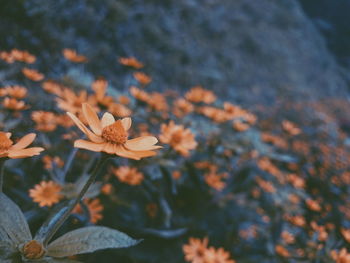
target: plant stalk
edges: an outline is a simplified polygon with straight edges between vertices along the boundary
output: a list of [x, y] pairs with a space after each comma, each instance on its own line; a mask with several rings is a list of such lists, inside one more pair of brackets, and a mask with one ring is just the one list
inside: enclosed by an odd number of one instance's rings
[[7, 159], [8, 158], [0, 158], [0, 193], [4, 192], [3, 191], [3, 188], [4, 174], [5, 163]]
[[97, 176], [100, 169], [105, 163], [108, 160], [109, 156], [108, 154], [102, 153], [100, 158], [97, 163], [88, 180], [75, 200], [70, 203], [65, 212], [52, 228], [50, 230], [46, 235], [43, 241], [43, 245], [46, 246], [58, 230], [67, 219], [68, 218], [75, 207], [83, 198], [85, 194], [91, 185], [95, 180]]

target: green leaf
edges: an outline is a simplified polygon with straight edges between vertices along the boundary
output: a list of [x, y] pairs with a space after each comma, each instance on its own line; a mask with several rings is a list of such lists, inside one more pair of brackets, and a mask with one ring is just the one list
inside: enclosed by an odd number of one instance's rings
[[22, 212], [18, 206], [10, 199], [4, 194], [0, 193], [0, 234], [3, 239], [5, 232], [12, 242], [17, 245], [30, 241], [32, 238], [30, 230], [25, 218]]
[[70, 232], [66, 234], [54, 241], [48, 246], [47, 251], [47, 255], [53, 257], [65, 257], [74, 255], [78, 254], [89, 253], [93, 252], [97, 250], [112, 248], [120, 248], [132, 246], [140, 242], [131, 238], [125, 234], [116, 230], [105, 227], [96, 226], [92, 226], [75, 230]]

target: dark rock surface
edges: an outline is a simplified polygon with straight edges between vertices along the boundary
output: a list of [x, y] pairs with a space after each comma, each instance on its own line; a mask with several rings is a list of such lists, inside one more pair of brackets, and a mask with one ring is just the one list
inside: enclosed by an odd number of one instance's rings
[[215, 91], [222, 96], [226, 96], [245, 103], [272, 103], [277, 96], [296, 100], [332, 96], [344, 96], [347, 91], [347, 84], [337, 64], [327, 48], [324, 40], [311, 21], [303, 12], [298, 2], [293, 0], [221, 0], [151, 0], [147, 1], [135, 0], [93, 0], [89, 1], [79, 0], [74, 1], [62, 0], [20, 0], [6, 1], [2, 0], [0, 12], [0, 32], [3, 37], [0, 40], [0, 49], [20, 48], [29, 50], [40, 58], [39, 69], [50, 73], [49, 77], [55, 78], [72, 66], [61, 57], [61, 50], [67, 47], [76, 49], [89, 57], [90, 62], [83, 68], [94, 76], [104, 76], [119, 88], [126, 88], [125, 70], [117, 62], [117, 56], [135, 56], [147, 64], [146, 72], [151, 74], [154, 79], [152, 88], [160, 90], [171, 89], [184, 90], [193, 85], [200, 84]]

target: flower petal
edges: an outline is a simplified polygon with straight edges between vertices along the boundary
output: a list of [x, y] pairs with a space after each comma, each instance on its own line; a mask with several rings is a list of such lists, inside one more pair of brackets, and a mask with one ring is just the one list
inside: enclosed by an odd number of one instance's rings
[[97, 152], [101, 152], [104, 146], [104, 143], [96, 143], [80, 139], [74, 142], [74, 147], [78, 148], [83, 149], [89, 150]]
[[120, 156], [136, 160], [140, 160], [140, 157], [138, 156], [133, 152], [128, 150], [122, 146], [120, 145], [115, 145], [115, 154]]
[[101, 135], [102, 131], [102, 128], [101, 123], [96, 113], [90, 105], [86, 103], [83, 103], [82, 105], [82, 109], [84, 116], [88, 123], [91, 129], [95, 134], [100, 135]]
[[7, 132], [6, 134], [7, 138], [10, 138], [12, 134], [13, 133]]
[[103, 151], [110, 154], [115, 154], [116, 152], [115, 147], [116, 146], [110, 143], [105, 143], [103, 149]]
[[103, 139], [96, 135], [87, 128], [75, 115], [69, 112], [67, 112], [68, 115], [78, 127], [83, 133], [87, 135], [88, 138], [92, 141], [96, 143], [102, 143], [103, 141]]
[[26, 148], [29, 145], [33, 142], [36, 136], [36, 134], [34, 133], [30, 133], [21, 138], [18, 142], [11, 147], [10, 150], [18, 150]]
[[152, 136], [143, 136], [141, 137], [140, 137], [133, 139], [127, 141], [124, 146], [128, 149], [134, 151], [143, 151], [152, 150], [160, 148], [163, 148], [160, 146], [153, 146], [158, 142], [157, 138], [156, 138]]
[[41, 154], [39, 153], [45, 149], [41, 147], [31, 147], [31, 148], [15, 150], [9, 150], [8, 155], [9, 158], [13, 158], [13, 159], [29, 157]]
[[157, 153], [153, 151], [135, 151], [134, 153], [140, 158], [151, 157], [151, 156], [155, 156]]
[[105, 127], [110, 125], [114, 123], [115, 121], [115, 120], [112, 114], [107, 112], [105, 113], [104, 114], [101, 120], [102, 128], [106, 128]]
[[123, 126], [126, 132], [127, 131], [130, 129], [132, 121], [130, 117], [125, 117], [127, 118], [123, 118], [121, 121]]

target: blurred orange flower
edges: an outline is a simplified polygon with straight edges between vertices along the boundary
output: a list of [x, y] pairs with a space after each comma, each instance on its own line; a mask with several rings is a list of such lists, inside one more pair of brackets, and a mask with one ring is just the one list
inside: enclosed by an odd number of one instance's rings
[[218, 248], [210, 247], [205, 253], [205, 259], [203, 263], [234, 263], [237, 261], [230, 259], [230, 254], [222, 248]]
[[[85, 204], [89, 212], [90, 220], [90, 222], [95, 224], [103, 218], [102, 212], [104, 209], [104, 208], [99, 199], [92, 199], [86, 198], [88, 199], [84, 199], [83, 203]], [[84, 210], [82, 208], [80, 204], [79, 204], [73, 209], [72, 213], [80, 214], [84, 214]]]
[[174, 115], [180, 118], [194, 111], [194, 107], [190, 102], [183, 98], [178, 98], [180, 99], [175, 100], [173, 110]]
[[152, 78], [146, 74], [142, 72], [136, 72], [134, 73], [133, 74], [134, 78], [141, 84], [144, 85], [148, 85], [150, 82], [151, 84]]
[[144, 178], [143, 174], [136, 169], [137, 168], [133, 168], [126, 166], [122, 166], [120, 167], [112, 170], [113, 173], [121, 182], [126, 183], [130, 185], [140, 185]]
[[139, 62], [135, 57], [122, 57], [118, 59], [119, 63], [125, 66], [129, 66], [135, 68], [135, 69], [139, 69], [143, 67], [144, 67], [143, 63]]
[[196, 103], [203, 102], [207, 104], [209, 104], [213, 103], [216, 99], [216, 97], [212, 91], [208, 90], [205, 89], [200, 86], [196, 86], [192, 88], [185, 94], [185, 98], [190, 101]]
[[58, 96], [61, 96], [63, 92], [63, 86], [60, 84], [52, 80], [47, 80], [42, 83], [42, 88], [46, 91], [50, 93], [54, 94]]
[[64, 164], [64, 161], [59, 157], [58, 156], [52, 157], [48, 155], [45, 155], [42, 159], [42, 160], [44, 164], [45, 169], [47, 169], [49, 170], [53, 168], [53, 164], [55, 164], [55, 166], [62, 168]]
[[207, 237], [202, 240], [195, 238], [190, 238], [189, 240], [189, 244], [185, 244], [182, 248], [185, 255], [185, 260], [189, 262], [196, 263], [204, 263], [205, 258], [205, 254], [207, 250], [208, 243], [209, 241]]
[[41, 183], [34, 186], [34, 188], [29, 190], [29, 194], [32, 198], [34, 202], [38, 203], [40, 207], [48, 206], [49, 207], [53, 205], [54, 204], [58, 203], [63, 196], [60, 193], [62, 187], [58, 184], [52, 181], [42, 181]]
[[89, 129], [73, 114], [69, 112], [67, 113], [82, 132], [87, 135], [87, 136], [90, 141], [84, 140], [76, 140], [74, 144], [75, 147], [89, 150], [97, 152], [103, 152], [137, 160], [146, 157], [155, 156], [157, 154], [153, 151], [162, 147], [155, 145], [158, 141], [154, 136], [144, 136], [129, 140], [128, 139], [128, 131], [131, 126], [131, 118], [123, 118], [125, 119], [115, 121], [113, 115], [109, 113], [104, 114], [100, 121], [96, 113], [90, 105], [85, 102], [82, 106], [82, 111], [85, 118], [91, 129]]
[[31, 115], [32, 119], [36, 124], [36, 129], [40, 131], [47, 132], [49, 132], [55, 130], [57, 126], [57, 119], [55, 114], [51, 112], [39, 111], [33, 111]]
[[39, 153], [45, 149], [41, 147], [37, 147], [25, 148], [33, 142], [36, 136], [36, 134], [32, 133], [28, 134], [23, 137], [15, 144], [13, 144], [13, 141], [9, 138], [11, 137], [11, 133], [0, 132], [0, 158], [6, 157], [14, 159], [21, 158], [29, 157], [41, 154]]
[[336, 263], [349, 263], [350, 261], [350, 252], [349, 254], [346, 248], [342, 248], [338, 253], [336, 250], [332, 250], [331, 252], [331, 256]]
[[96, 94], [92, 97], [97, 101], [95, 102], [104, 106], [104, 107], [108, 107], [112, 102], [113, 104], [113, 98], [109, 96], [106, 96], [106, 91], [108, 86], [108, 82], [104, 79], [97, 79], [99, 80], [95, 80], [92, 84], [92, 89], [95, 93]]
[[36, 61], [36, 57], [28, 52], [26, 51], [22, 51], [17, 49], [13, 49], [9, 52], [4, 52], [6, 51], [0, 52], [0, 58], [8, 63], [12, 63], [16, 61], [18, 61], [30, 64], [34, 63]]
[[75, 50], [66, 48], [62, 52], [64, 57], [68, 60], [72, 62], [79, 63], [86, 62], [87, 60], [87, 58], [85, 56], [77, 54], [77, 52]]
[[109, 112], [114, 115], [121, 118], [130, 116], [132, 113], [130, 109], [122, 104], [116, 103], [110, 103], [108, 107], [108, 112]]
[[173, 122], [175, 121], [170, 121], [169, 124], [162, 124], [161, 127], [161, 134], [159, 137], [161, 141], [162, 142], [168, 144], [172, 147], [178, 152], [184, 156], [189, 156], [189, 151], [195, 149], [197, 146], [197, 142], [195, 141], [194, 134], [189, 130], [191, 129], [185, 129], [183, 125], [177, 125]]
[[23, 74], [29, 79], [33, 81], [37, 81], [36, 82], [40, 81], [44, 79], [44, 75], [36, 70], [35, 69], [23, 68], [22, 71]]
[[297, 125], [287, 120], [284, 120], [282, 123], [282, 127], [284, 131], [285, 131], [291, 135], [296, 136], [294, 135], [299, 135], [301, 133], [301, 129], [296, 126]]
[[5, 108], [11, 110], [22, 110], [27, 108], [24, 101], [20, 101], [14, 98], [12, 98], [6, 97], [3, 101], [3, 103], [2, 103]]
[[27, 94], [27, 89], [24, 87], [17, 85], [13, 86], [9, 86], [5, 87], [6, 91], [6, 94], [11, 97], [18, 99], [23, 99]]

